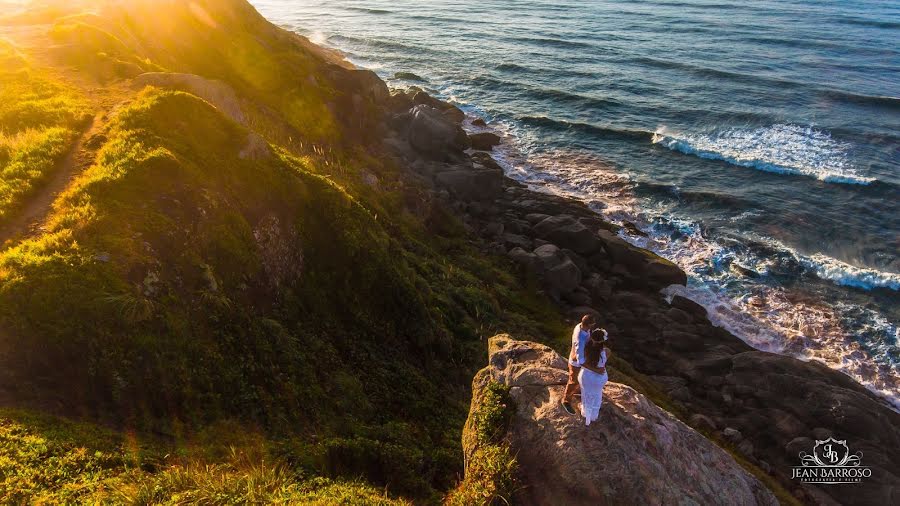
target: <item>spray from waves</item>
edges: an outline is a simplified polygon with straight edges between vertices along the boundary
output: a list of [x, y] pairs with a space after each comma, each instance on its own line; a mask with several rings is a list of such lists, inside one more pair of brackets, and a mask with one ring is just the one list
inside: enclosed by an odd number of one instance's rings
[[876, 288], [887, 288], [893, 290], [900, 290], [900, 274], [880, 271], [873, 269], [856, 267], [821, 254], [815, 254], [809, 257], [798, 256], [799, 261], [807, 268], [815, 272], [819, 278], [830, 280], [839, 285], [848, 286], [869, 290]]
[[318, 45], [326, 45], [328, 41], [329, 37], [328, 35], [321, 31], [313, 31], [309, 33], [308, 37], [311, 42]]
[[[672, 286], [665, 293], [669, 295], [679, 294], [704, 305], [713, 324], [726, 329], [756, 349], [793, 356], [805, 360], [817, 360], [850, 376], [886, 400], [896, 410], [900, 411], [900, 377], [895, 343], [900, 339], [898, 327], [878, 312], [861, 306], [827, 302], [786, 289], [772, 279], [775, 272], [782, 272], [785, 258], [791, 266], [790, 271], [798, 274], [805, 268], [818, 273], [811, 262], [817, 261], [824, 265], [839, 261], [824, 262], [815, 255], [806, 257], [775, 241], [759, 239], [762, 249], [707, 237], [697, 222], [676, 217], [664, 204], [647, 202], [634, 194], [636, 184], [630, 176], [590, 154], [557, 152], [523, 155], [513, 144], [528, 135], [509, 125], [503, 125], [503, 132], [509, 141], [493, 153], [509, 175], [537, 190], [579, 198], [610, 220], [618, 223], [631, 222], [648, 233], [648, 237], [622, 235], [631, 243], [649, 249], [679, 265], [689, 276], [688, 287]], [[746, 212], [732, 218], [736, 223], [748, 216]], [[757, 277], [746, 278], [748, 272]]]
[[[769, 250], [768, 259], [778, 256], [785, 258], [790, 258], [797, 270], [806, 270], [813, 273], [819, 278], [839, 286], [846, 286], [864, 290], [885, 289], [900, 291], [900, 273], [888, 272], [866, 267], [858, 267], [820, 253], [805, 255], [775, 239], [753, 235], [752, 239], [766, 246]], [[765, 266], [761, 266], [763, 272], [767, 270]]]
[[777, 124], [772, 126], [748, 129], [734, 128], [711, 133], [697, 134], [681, 134], [667, 131], [666, 127], [660, 127], [653, 136], [652, 142], [683, 153], [709, 159], [721, 160], [739, 166], [775, 173], [808, 176], [825, 182], [867, 185], [876, 180], [856, 173], [849, 160], [850, 145], [833, 139], [829, 133], [810, 127], [785, 124]]
[[[710, 320], [716, 325], [726, 329], [757, 349], [793, 356], [805, 360], [817, 360], [850, 376], [887, 400], [895, 410], [900, 411], [900, 378], [895, 344], [900, 337], [897, 327], [877, 311], [862, 306], [828, 302], [783, 287], [769, 276], [774, 260], [771, 255], [792, 258], [805, 268], [806, 258], [775, 242], [770, 243], [773, 253], [761, 255], [751, 249], [725, 245], [703, 234], [698, 224], [656, 211], [649, 213], [657, 217], [645, 228], [651, 232], [648, 238], [624, 237], [631, 242], [651, 250], [673, 261], [689, 274], [688, 287], [672, 286], [665, 291], [668, 296], [679, 294], [699, 303], [707, 309]], [[748, 272], [754, 273], [759, 279], [741, 279]]]

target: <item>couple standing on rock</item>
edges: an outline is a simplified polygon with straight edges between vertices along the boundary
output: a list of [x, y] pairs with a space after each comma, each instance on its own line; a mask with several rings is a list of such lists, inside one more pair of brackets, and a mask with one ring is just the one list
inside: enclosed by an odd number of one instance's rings
[[562, 402], [563, 408], [570, 414], [576, 414], [571, 401], [579, 389], [581, 390], [581, 410], [587, 425], [598, 418], [602, 402], [603, 389], [608, 379], [606, 367], [609, 356], [609, 349], [605, 346], [609, 336], [605, 329], [597, 328], [594, 316], [590, 315], [584, 315], [580, 323], [574, 328], [568, 368], [569, 374]]

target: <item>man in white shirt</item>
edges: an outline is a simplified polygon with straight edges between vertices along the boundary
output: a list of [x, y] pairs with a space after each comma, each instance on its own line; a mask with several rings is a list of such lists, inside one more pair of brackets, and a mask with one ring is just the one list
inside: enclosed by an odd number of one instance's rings
[[578, 376], [581, 366], [585, 361], [584, 353], [586, 344], [590, 338], [590, 335], [596, 324], [594, 317], [589, 314], [582, 316], [581, 323], [577, 324], [573, 331], [571, 350], [569, 356], [568, 374], [568, 379], [562, 401], [563, 408], [570, 414], [576, 414], [575, 410], [571, 404], [572, 399], [579, 389]]

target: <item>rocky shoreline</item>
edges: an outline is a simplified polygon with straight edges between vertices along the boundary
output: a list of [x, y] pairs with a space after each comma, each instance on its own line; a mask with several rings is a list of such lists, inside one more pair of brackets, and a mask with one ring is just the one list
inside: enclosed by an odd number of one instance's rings
[[[373, 73], [358, 70], [358, 93], [368, 95], [384, 112], [383, 146], [416, 182], [431, 190], [433, 200], [452, 210], [487, 253], [507, 256], [527, 276], [532, 276], [572, 319], [586, 312], [597, 313], [600, 322], [614, 337], [614, 350], [642, 374], [656, 382], [691, 426], [728, 442], [742, 456], [776, 478], [802, 502], [822, 504], [890, 504], [900, 499], [900, 415], [853, 379], [818, 363], [757, 351], [727, 331], [711, 324], [703, 307], [677, 295], [668, 302], [659, 290], [672, 284], [686, 284], [686, 274], [671, 262], [618, 238], [618, 226], [604, 221], [580, 201], [534, 191], [504, 175], [502, 167], [490, 156], [490, 149], [501, 140], [493, 134], [467, 134], [463, 128], [464, 112], [415, 88], [391, 93]], [[811, 451], [815, 441], [830, 437], [846, 441], [852, 451], [863, 451], [863, 465], [872, 467], [872, 477], [849, 492], [847, 486], [802, 484], [791, 480], [791, 467], [799, 464], [799, 451]]]

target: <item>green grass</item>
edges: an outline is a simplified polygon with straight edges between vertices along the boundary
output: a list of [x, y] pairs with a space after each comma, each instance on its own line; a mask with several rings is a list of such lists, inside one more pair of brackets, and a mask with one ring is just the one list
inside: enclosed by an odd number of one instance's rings
[[67, 152], [76, 135], [74, 130], [57, 127], [51, 127], [46, 129], [28, 130], [11, 135], [0, 133], [0, 222], [6, 220], [35, 190], [53, 171], [57, 163]]
[[134, 434], [125, 435], [87, 423], [81, 423], [19, 410], [2, 409], [0, 413], [0, 502], [7, 504], [69, 504], [84, 503], [150, 505], [167, 504], [288, 504], [399, 505], [407, 502], [389, 498], [384, 492], [362, 483], [304, 476], [282, 462], [255, 451], [246, 452], [230, 447], [229, 456], [217, 463], [208, 463], [192, 454], [202, 454], [204, 448], [180, 449], [159, 442], [141, 443]]
[[445, 502], [450, 505], [480, 505], [509, 504], [516, 486], [515, 476], [518, 465], [505, 438], [512, 407], [508, 387], [494, 381], [488, 381], [482, 391], [476, 391], [472, 410], [463, 433], [463, 446], [466, 453], [466, 465], [465, 478], [447, 498]]
[[197, 429], [222, 418], [239, 417], [289, 441], [281, 457], [309, 473], [367, 479], [397, 493], [435, 500], [463, 466], [458, 440], [469, 400], [465, 385], [483, 358], [484, 339], [500, 329], [538, 329], [548, 326], [519, 311], [529, 308], [548, 321], [553, 314], [547, 301], [523, 296], [529, 290], [506, 272], [502, 260], [480, 257], [476, 251], [421, 242], [413, 226], [394, 236], [382, 227], [375, 203], [359, 201], [333, 180], [309, 171], [317, 161], [275, 148], [270, 159], [250, 161], [237, 156], [249, 133], [198, 98], [185, 93], [149, 89], [141, 93], [108, 122], [95, 164], [81, 175], [56, 203], [45, 233], [0, 254], [0, 326], [15, 336], [10, 371], [23, 393], [85, 408], [91, 416], [167, 433]]
[[11, 45], [0, 40], [0, 224], [7, 220], [52, 173], [60, 159], [65, 155], [77, 135], [77, 131], [87, 120], [85, 99], [73, 88], [50, 77], [49, 73], [31, 67], [26, 59]]

